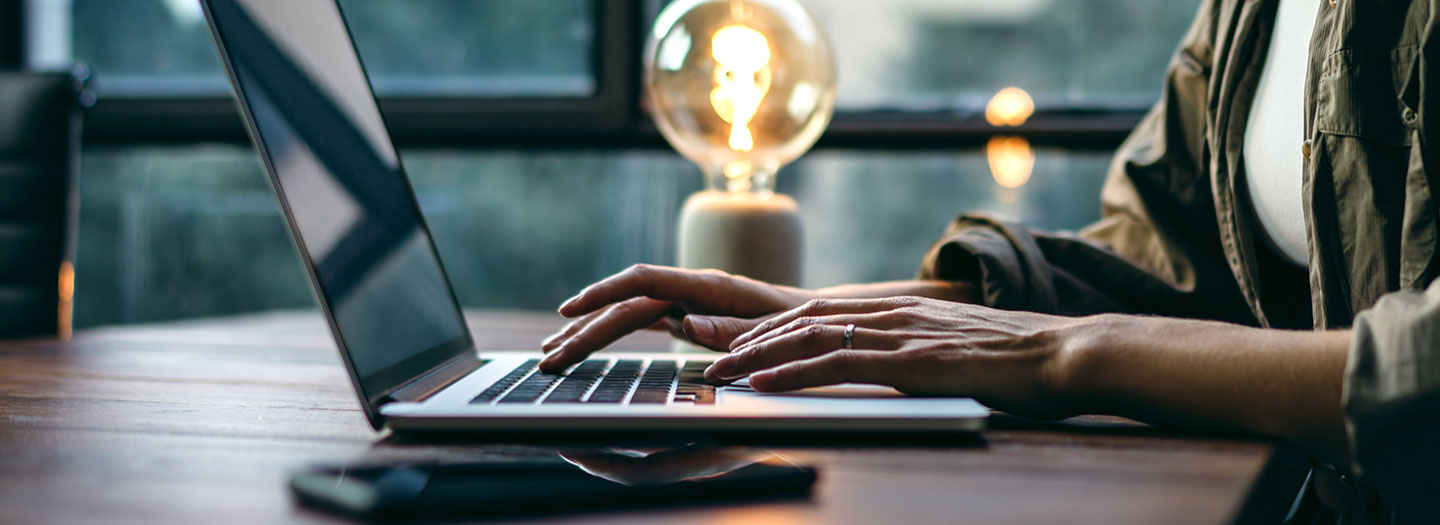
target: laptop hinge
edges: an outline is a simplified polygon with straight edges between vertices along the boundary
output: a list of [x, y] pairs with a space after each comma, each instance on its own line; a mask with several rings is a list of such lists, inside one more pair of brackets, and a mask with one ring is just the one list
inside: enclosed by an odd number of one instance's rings
[[485, 364], [474, 352], [467, 352], [451, 360], [432, 371], [417, 378], [397, 389], [386, 397], [389, 401], [400, 402], [420, 402], [449, 386]]

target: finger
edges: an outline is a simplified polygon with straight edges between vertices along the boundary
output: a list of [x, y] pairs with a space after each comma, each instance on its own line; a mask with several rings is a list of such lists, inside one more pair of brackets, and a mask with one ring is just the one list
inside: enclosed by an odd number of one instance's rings
[[753, 329], [732, 341], [732, 348], [736, 348], [765, 333], [804, 317], [816, 317], [850, 313], [867, 313], [891, 310], [901, 305], [894, 298], [883, 299], [820, 299], [812, 300], [800, 306], [777, 315], [761, 323]]
[[538, 365], [545, 373], [558, 373], [583, 359], [592, 353], [635, 331], [648, 327], [667, 314], [671, 305], [667, 302], [644, 298], [635, 298], [610, 306], [564, 341]]
[[731, 341], [737, 336], [749, 330], [762, 321], [758, 319], [745, 319], [722, 316], [707, 316], [691, 315], [684, 318], [683, 327], [686, 338], [695, 343], [716, 351], [723, 352], [729, 351]]
[[[559, 346], [577, 332], [590, 324], [604, 312], [598, 311], [580, 317], [567, 324], [559, 331], [543, 340], [541, 346], [541, 351], [547, 353]], [[683, 316], [683, 311], [672, 305], [670, 315], [657, 321], [649, 329], [669, 330], [675, 337], [685, 337], [681, 332], [676, 316]]]
[[[706, 378], [713, 381], [723, 381], [732, 380], [793, 361], [815, 357], [827, 353], [845, 349], [845, 325], [812, 325], [803, 329], [786, 333], [762, 342], [750, 344], [714, 362], [706, 371]], [[856, 327], [852, 341], [855, 347], [877, 350], [892, 350], [899, 347], [898, 339], [888, 332]]]
[[[849, 324], [854, 324], [858, 327], [865, 327], [875, 330], [898, 328], [892, 319], [888, 319], [882, 313], [852, 314], [847, 314], [813, 317], [801, 317], [737, 345], [732, 342], [732, 352], [743, 350], [751, 346], [763, 343], [771, 339], [790, 333], [805, 330], [812, 326], [830, 326], [843, 327]], [[836, 339], [843, 344], [843, 335]]]
[[[745, 310], [749, 305], [735, 303], [736, 287], [746, 285], [746, 280], [713, 271], [681, 269], [638, 264], [589, 286], [560, 306], [559, 313], [567, 317], [574, 317], [595, 311], [607, 305], [635, 297], [644, 297], [693, 305], [705, 310], [740, 314], [749, 317], [763, 312], [751, 313]], [[741, 311], [731, 311], [738, 307]]]
[[750, 375], [749, 384], [754, 390], [764, 392], [775, 392], [846, 383], [863, 383], [896, 386], [897, 379], [893, 356], [895, 352], [867, 350], [839, 350], [816, 357], [783, 365]]
[[591, 322], [603, 312], [596, 312], [573, 320], [568, 323], [558, 331], [542, 341], [541, 346], [541, 351], [547, 353], [554, 349], [578, 331]]
[[670, 317], [666, 317], [659, 320], [646, 329], [650, 330], [667, 332], [676, 338], [684, 339], [688, 337], [683, 330], [682, 323], [678, 320]]

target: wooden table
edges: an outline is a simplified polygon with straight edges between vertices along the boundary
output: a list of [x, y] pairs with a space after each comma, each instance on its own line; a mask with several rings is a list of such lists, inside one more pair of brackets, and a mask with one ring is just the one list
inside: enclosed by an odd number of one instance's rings
[[[410, 443], [371, 431], [365, 421], [320, 316], [306, 312], [98, 329], [79, 333], [71, 342], [27, 341], [0, 343], [0, 523], [96, 523], [333, 522], [335, 518], [295, 506], [286, 490], [287, 472], [314, 463], [485, 456], [507, 458], [550, 455], [554, 445], [487, 443]], [[1243, 438], [1169, 433], [1114, 419], [1084, 418], [1056, 425], [997, 418], [982, 439], [918, 443], [803, 443], [782, 445], [779, 453], [820, 467], [821, 479], [811, 499], [546, 516], [541, 521], [572, 523], [1057, 523], [1214, 523], [1234, 520], [1249, 500], [1249, 511], [1288, 504], [1285, 485], [1275, 487], [1271, 443]], [[472, 311], [470, 319], [481, 348], [529, 348], [561, 323], [554, 315]], [[664, 350], [667, 341], [656, 334], [638, 334], [625, 343], [628, 348]]]

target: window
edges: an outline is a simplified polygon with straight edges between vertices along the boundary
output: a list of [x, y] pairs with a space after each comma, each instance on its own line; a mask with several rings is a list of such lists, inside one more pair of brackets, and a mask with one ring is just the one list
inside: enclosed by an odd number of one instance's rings
[[[386, 0], [344, 0], [340, 1], [378, 92], [385, 95], [416, 96], [491, 96], [587, 97], [593, 94], [594, 1], [584, 0], [427, 0], [416, 2], [397, 2]], [[32, 18], [48, 46], [32, 46], [31, 62], [38, 65], [65, 64], [77, 59], [99, 71], [98, 91], [106, 96], [223, 96], [229, 91], [198, 0], [31, 0]]]
[[[1099, 217], [1098, 194], [1112, 150], [1158, 93], [1162, 73], [1199, 0], [806, 0], [835, 40], [840, 66], [840, 111], [818, 149], [780, 173], [779, 187], [801, 202], [806, 228], [807, 286], [912, 277], [924, 251], [956, 213], [975, 210], [1007, 215], [1044, 229], [1075, 229]], [[673, 263], [675, 217], [684, 196], [700, 187], [699, 171], [668, 149], [640, 110], [638, 66], [644, 31], [664, 0], [341, 0], [463, 305], [474, 308], [548, 309], [581, 286], [635, 262]], [[17, 46], [33, 68], [85, 61], [94, 70], [101, 101], [88, 117], [82, 172], [82, 211], [75, 312], [77, 327], [314, 306], [258, 160], [244, 135], [202, 18], [193, 0], [24, 0], [25, 40]], [[1016, 85], [1033, 94], [1038, 112], [1022, 127], [999, 129], [984, 121], [983, 106], [997, 90]], [[1020, 151], [1034, 166], [1021, 177], [992, 170], [985, 143], [1000, 132], [1029, 140]]]
[[[585, 285], [636, 262], [674, 264], [675, 217], [684, 198], [702, 185], [697, 168], [663, 150], [585, 151], [477, 150], [404, 150], [403, 157], [460, 300], [467, 307], [549, 310]], [[95, 147], [85, 156], [75, 318], [78, 327], [311, 306], [311, 294], [259, 162], [247, 146]], [[985, 211], [1018, 218], [1043, 229], [1067, 229], [1099, 218], [1098, 195], [1108, 157], [1107, 153], [1038, 150], [1034, 174], [1024, 188], [1004, 188], [993, 182], [984, 153], [908, 152], [831, 150], [814, 152], [781, 174], [778, 188], [801, 202], [806, 234], [806, 286], [911, 278], [922, 254], [959, 210]]]
[[1096, 0], [826, 0], [810, 3], [834, 40], [841, 70], [840, 105], [847, 110], [881, 108], [913, 111], [976, 110], [999, 89], [1018, 85], [1031, 93], [1042, 108], [1085, 106], [1142, 107], [1153, 102], [1166, 64], [1197, 8], [1198, 1]]

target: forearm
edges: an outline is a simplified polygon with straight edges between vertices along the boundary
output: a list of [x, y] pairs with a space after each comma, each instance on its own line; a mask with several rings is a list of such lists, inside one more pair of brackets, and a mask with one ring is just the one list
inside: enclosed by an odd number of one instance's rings
[[958, 302], [975, 302], [975, 286], [970, 282], [935, 280], [908, 280], [874, 283], [843, 285], [819, 289], [812, 292], [819, 298], [879, 298], [903, 296], [914, 296]]
[[1226, 429], [1265, 434], [1295, 442], [1318, 457], [1342, 465], [1349, 463], [1347, 440], [1341, 412], [1341, 392], [1350, 339], [1348, 332], [1317, 332], [1266, 330], [1213, 322], [1116, 315], [1094, 317], [1078, 325], [1061, 355], [1056, 382], [1061, 397], [1075, 401], [1078, 411], [1113, 414], [1157, 424]]

